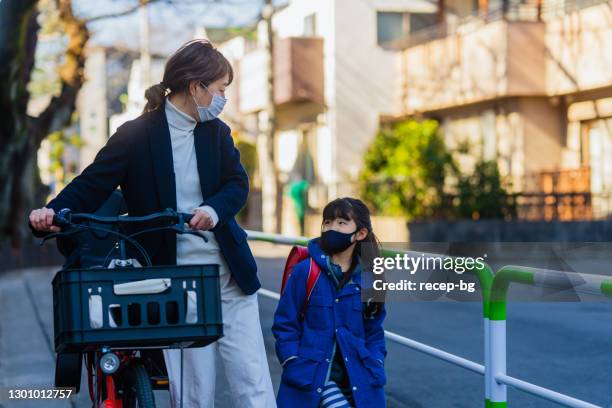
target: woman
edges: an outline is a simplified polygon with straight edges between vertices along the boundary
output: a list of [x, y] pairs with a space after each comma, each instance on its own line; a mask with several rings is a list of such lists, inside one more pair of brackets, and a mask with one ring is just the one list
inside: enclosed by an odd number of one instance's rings
[[[256, 264], [247, 242], [245, 232], [233, 218], [245, 204], [248, 193], [248, 179], [227, 125], [217, 118], [225, 103], [224, 90], [233, 80], [233, 71], [227, 59], [206, 40], [193, 40], [182, 46], [167, 62], [162, 82], [149, 88], [145, 93], [147, 104], [141, 117], [123, 124], [97, 155], [94, 161], [43, 208], [32, 211], [29, 222], [37, 231], [54, 231], [58, 229], [52, 223], [54, 213], [68, 207], [74, 212], [94, 212], [119, 185], [131, 216], [145, 215], [169, 208], [195, 214], [189, 224], [192, 229], [202, 230], [208, 239], [207, 243], [193, 235], [177, 235], [169, 231], [145, 234], [139, 240], [157, 265], [216, 263], [220, 265], [222, 309], [225, 336], [208, 347], [185, 349], [184, 354], [184, 407], [211, 407], [214, 403], [215, 373], [215, 354], [219, 355], [224, 364], [234, 406], [259, 408], [275, 406], [274, 397], [260, 324], [256, 291], [261, 287], [256, 274]], [[164, 350], [164, 356], [171, 383], [170, 390], [173, 406], [179, 406], [180, 390], [180, 350]]]

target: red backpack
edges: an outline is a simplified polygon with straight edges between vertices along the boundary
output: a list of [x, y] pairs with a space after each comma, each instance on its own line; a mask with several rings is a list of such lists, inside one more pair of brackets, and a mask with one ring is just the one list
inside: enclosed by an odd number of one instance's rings
[[293, 270], [294, 266], [303, 260], [310, 258], [310, 262], [308, 276], [306, 286], [306, 297], [300, 313], [300, 318], [303, 319], [310, 297], [321, 272], [321, 268], [313, 259], [309, 257], [308, 248], [301, 246], [293, 246], [287, 258], [283, 273], [281, 288], [281, 296], [283, 293], [287, 282]]

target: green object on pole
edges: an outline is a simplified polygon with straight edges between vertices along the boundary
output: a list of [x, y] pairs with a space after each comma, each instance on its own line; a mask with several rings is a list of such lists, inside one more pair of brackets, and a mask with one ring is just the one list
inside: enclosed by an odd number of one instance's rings
[[491, 320], [506, 320], [507, 298], [507, 294], [510, 282], [514, 282], [534, 285], [534, 272], [518, 266], [509, 266], [504, 266], [495, 274], [491, 288], [491, 297], [489, 311], [489, 316]]
[[288, 192], [295, 205], [296, 213], [301, 219], [304, 216], [306, 207], [306, 193], [308, 189], [309, 185], [308, 181], [304, 180], [301, 180], [290, 183]]
[[307, 193], [309, 186], [309, 184], [307, 180], [302, 179], [302, 180], [295, 181], [290, 183], [288, 193], [294, 204], [295, 214], [298, 219], [300, 227], [300, 233], [303, 234], [304, 230], [305, 214], [307, 206]]
[[474, 272], [477, 276], [479, 280], [482, 295], [483, 309], [483, 315], [486, 319], [490, 317], [490, 306], [491, 290], [494, 278], [493, 272], [488, 264], [484, 264], [484, 267], [475, 269]]
[[485, 403], [485, 408], [507, 408], [507, 402], [495, 402], [488, 400], [486, 400]]
[[612, 281], [610, 280], [609, 280], [601, 283], [601, 291], [605, 296], [612, 297]]

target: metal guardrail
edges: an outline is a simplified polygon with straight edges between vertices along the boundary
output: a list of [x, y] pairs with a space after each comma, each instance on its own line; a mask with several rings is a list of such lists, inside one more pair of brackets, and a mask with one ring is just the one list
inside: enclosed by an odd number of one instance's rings
[[[485, 408], [507, 408], [507, 386], [511, 386], [519, 390], [568, 407], [581, 408], [603, 408], [599, 406], [507, 375], [506, 370], [506, 315], [508, 290], [512, 282], [544, 287], [559, 287], [567, 289], [568, 278], [575, 292], [612, 297], [612, 279], [599, 275], [581, 274], [574, 276], [557, 271], [519, 266], [504, 266], [494, 275], [486, 263], [485, 267], [474, 271], [481, 286], [484, 322], [484, 366], [475, 362], [389, 331], [385, 331], [385, 338], [431, 356], [485, 376]], [[271, 234], [248, 230], [248, 239], [286, 245], [306, 245], [309, 240], [305, 237], [289, 237], [278, 234]], [[278, 300], [281, 296], [277, 293], [263, 288], [258, 291], [263, 296]], [[409, 251], [383, 249], [383, 256], [392, 256], [396, 254], [413, 253]], [[442, 254], [428, 254], [430, 256], [453, 258]]]

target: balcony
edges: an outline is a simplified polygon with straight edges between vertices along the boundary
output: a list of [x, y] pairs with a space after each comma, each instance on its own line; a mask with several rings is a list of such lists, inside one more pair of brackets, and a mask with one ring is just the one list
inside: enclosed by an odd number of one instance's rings
[[492, 14], [451, 29], [447, 26], [436, 26], [421, 34], [417, 34], [401, 53], [401, 69], [403, 74], [404, 92], [402, 97], [404, 114], [410, 114], [452, 107], [509, 96], [522, 96], [541, 95], [546, 92], [546, 74], [545, 23], [538, 21], [537, 14], [522, 12], [524, 19], [495, 18]]
[[[276, 40], [274, 48], [274, 105], [281, 106], [303, 104], [324, 105], [323, 72], [323, 39], [307, 37], [291, 37]], [[240, 64], [240, 111], [245, 112], [254, 112], [265, 108], [268, 101], [267, 96], [267, 55], [265, 49], [258, 49], [245, 55]]]
[[486, 13], [478, 12], [459, 21], [444, 23], [413, 33], [408, 37], [386, 45], [401, 52], [400, 63], [403, 84], [402, 107], [403, 113], [409, 115], [421, 112], [432, 111], [505, 97], [522, 96], [551, 96], [583, 91], [609, 86], [612, 79], [609, 68], [611, 59], [607, 47], [612, 41], [612, 26], [608, 23], [612, 17], [612, 11], [607, 0], [567, 0], [559, 6], [540, 7], [531, 3], [511, 4], [506, 9], [492, 10]]

